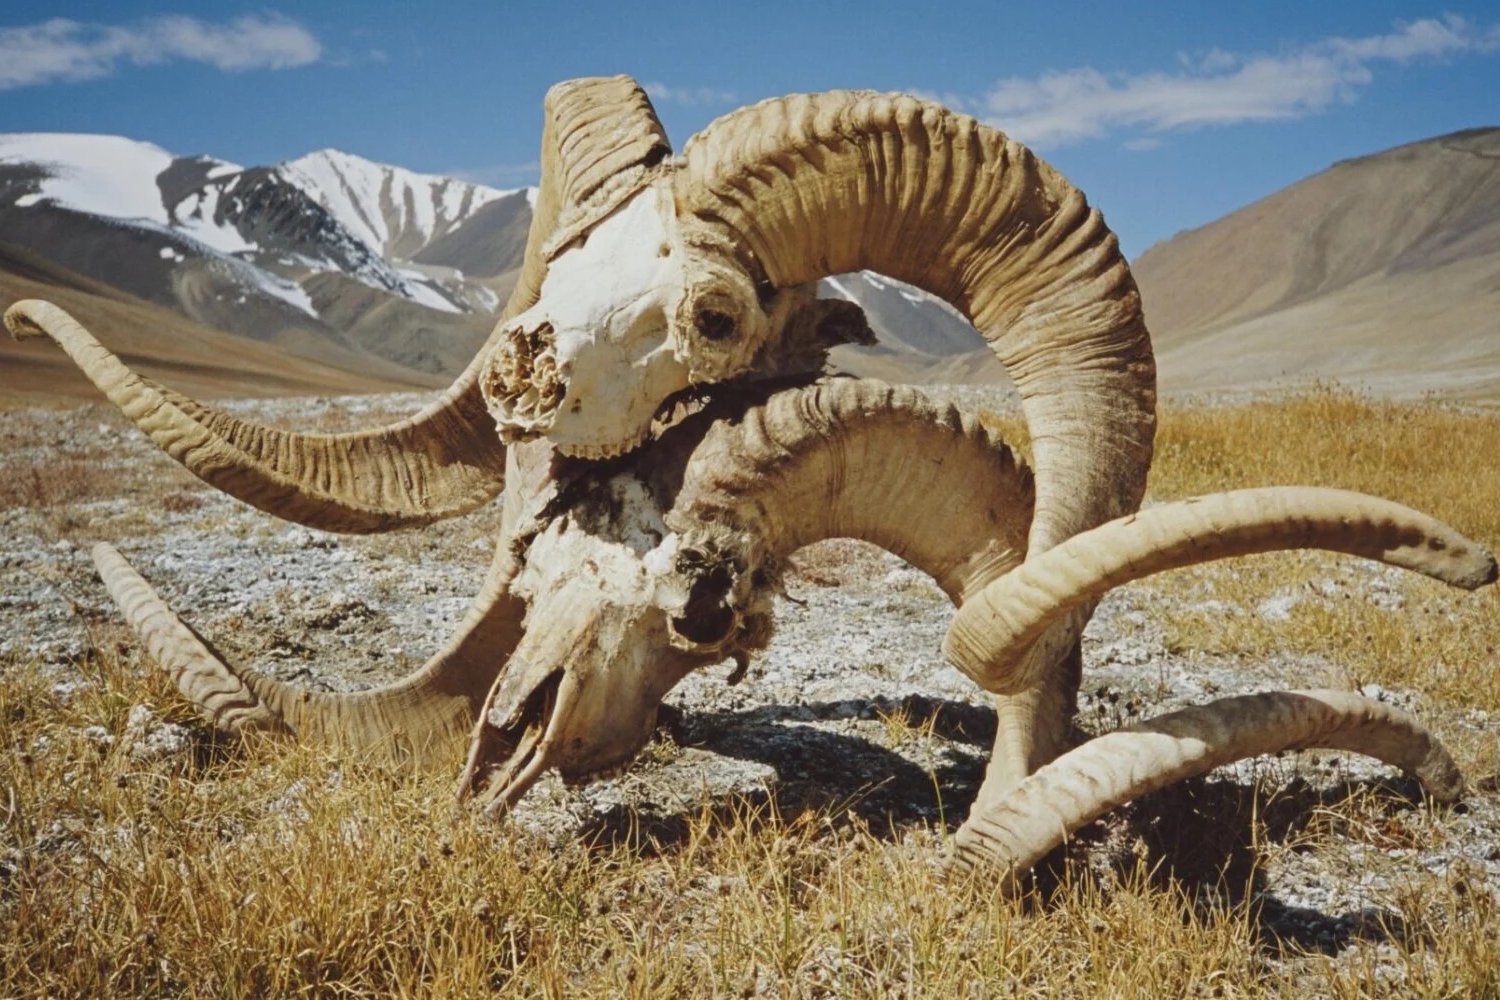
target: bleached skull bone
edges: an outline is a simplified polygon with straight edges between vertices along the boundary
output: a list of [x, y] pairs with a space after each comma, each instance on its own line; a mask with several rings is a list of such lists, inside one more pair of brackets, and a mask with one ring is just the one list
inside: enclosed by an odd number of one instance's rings
[[605, 458], [629, 451], [643, 440], [658, 409], [668, 397], [694, 383], [719, 381], [744, 372], [769, 333], [770, 317], [758, 303], [751, 279], [722, 256], [689, 244], [675, 218], [669, 188], [659, 184], [647, 187], [551, 261], [536, 304], [507, 324], [481, 377], [481, 388], [502, 440], [510, 444], [545, 436], [561, 452], [572, 457]]
[[510, 808], [549, 767], [571, 780], [608, 776], [629, 763], [651, 738], [662, 699], [689, 672], [763, 644], [770, 631], [770, 593], [753, 586], [746, 565], [689, 548], [664, 525], [661, 508], [639, 478], [621, 473], [547, 525], [528, 545], [525, 565], [512, 587], [529, 605], [526, 630], [491, 693], [463, 782], [466, 793], [496, 812]]

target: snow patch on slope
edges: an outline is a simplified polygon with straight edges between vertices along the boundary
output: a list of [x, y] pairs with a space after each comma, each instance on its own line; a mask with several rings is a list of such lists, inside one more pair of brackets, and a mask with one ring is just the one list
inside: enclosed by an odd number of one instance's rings
[[260, 268], [234, 258], [224, 258], [230, 272], [245, 285], [253, 286], [262, 292], [285, 302], [315, 319], [319, 318], [311, 298], [301, 286], [289, 279], [274, 275]]
[[298, 185], [348, 229], [374, 249], [384, 254], [399, 237], [413, 233], [424, 243], [452, 229], [485, 204], [514, 193], [444, 176], [422, 174], [400, 167], [376, 163], [338, 150], [325, 149], [279, 165], [278, 170], [290, 181]]
[[258, 245], [245, 239], [234, 226], [215, 223], [216, 210], [224, 192], [219, 186], [207, 185], [182, 200], [175, 208], [177, 228], [220, 253], [233, 254], [259, 251]]
[[165, 226], [169, 220], [155, 179], [173, 162], [173, 156], [156, 145], [111, 135], [44, 133], [21, 133], [0, 136], [0, 163], [33, 163], [49, 171], [51, 176], [41, 182], [41, 190], [16, 202], [23, 207], [47, 200], [74, 210], [107, 217], [145, 220]]
[[413, 271], [403, 270], [399, 272], [404, 281], [404, 287], [407, 297], [420, 304], [439, 311], [458, 313], [462, 311], [428, 283], [425, 275]]
[[829, 287], [845, 300], [858, 303], [857, 301], [844, 284], [834, 277], [826, 277], [822, 279], [822, 283]]

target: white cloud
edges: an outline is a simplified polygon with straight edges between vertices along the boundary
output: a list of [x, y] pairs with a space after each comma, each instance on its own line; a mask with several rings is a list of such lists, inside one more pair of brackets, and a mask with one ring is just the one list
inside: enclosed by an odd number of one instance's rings
[[736, 103], [739, 97], [733, 92], [707, 87], [677, 87], [653, 81], [641, 85], [653, 102], [695, 106]]
[[1272, 54], [1243, 54], [1215, 48], [1200, 54], [1179, 56], [1180, 71], [1108, 75], [1090, 66], [1049, 73], [1033, 79], [1011, 78], [1000, 81], [980, 100], [958, 102], [966, 109], [1020, 140], [1040, 146], [1056, 147], [1126, 129], [1155, 133], [1174, 129], [1300, 118], [1356, 99], [1360, 90], [1371, 83], [1380, 64], [1500, 51], [1500, 24], [1483, 29], [1462, 18], [1453, 16], [1399, 24], [1388, 34], [1358, 38], [1332, 37]]
[[310, 32], [292, 20], [274, 13], [240, 17], [224, 23], [211, 23], [187, 16], [157, 17], [128, 26], [86, 23], [60, 18], [22, 27], [0, 28], [0, 90], [50, 83], [90, 80], [112, 75], [122, 64], [149, 65], [181, 60], [205, 63], [227, 72], [289, 68], [315, 62], [323, 51], [320, 43]]

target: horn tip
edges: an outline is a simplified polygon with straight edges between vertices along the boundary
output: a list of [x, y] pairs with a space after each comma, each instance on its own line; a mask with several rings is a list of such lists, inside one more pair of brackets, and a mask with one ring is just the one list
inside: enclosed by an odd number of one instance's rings
[[45, 335], [46, 331], [43, 325], [39, 314], [49, 310], [61, 311], [51, 303], [38, 299], [23, 299], [15, 302], [5, 311], [3, 319], [4, 325], [14, 339], [21, 340]]
[[1493, 584], [1500, 580], [1500, 565], [1492, 554], [1485, 550], [1481, 550], [1483, 558], [1483, 564], [1480, 571], [1477, 575], [1478, 582], [1475, 589], [1479, 586], [1483, 586]]
[[1451, 805], [1461, 800], [1465, 792], [1465, 784], [1459, 768], [1446, 751], [1439, 747], [1411, 773], [1421, 785], [1425, 793], [1437, 802]]
[[1500, 576], [1500, 568], [1493, 554], [1483, 547], [1472, 543], [1459, 547], [1450, 547], [1447, 552], [1450, 568], [1447, 573], [1433, 574], [1457, 587], [1471, 591], [1496, 583]]

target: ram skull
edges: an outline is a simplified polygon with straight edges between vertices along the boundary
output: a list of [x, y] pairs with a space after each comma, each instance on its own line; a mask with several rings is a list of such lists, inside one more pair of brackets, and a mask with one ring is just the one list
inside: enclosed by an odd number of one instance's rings
[[[840, 92], [767, 101], [717, 120], [674, 158], [647, 98], [631, 80], [619, 77], [562, 83], [547, 95], [542, 180], [521, 277], [490, 341], [445, 395], [410, 420], [354, 435], [298, 434], [241, 421], [136, 376], [67, 315], [47, 303], [19, 302], [5, 316], [16, 335], [47, 333], [162, 448], [207, 482], [273, 514], [321, 529], [364, 533], [418, 525], [472, 509], [504, 493], [494, 561], [456, 635], [409, 679], [355, 695], [308, 693], [222, 661], [107, 544], [94, 550], [102, 577], [153, 655], [222, 730], [260, 728], [442, 761], [469, 739], [460, 793], [503, 813], [550, 767], [578, 780], [614, 771], [645, 745], [663, 696], [692, 669], [731, 658], [741, 663], [768, 639], [781, 565], [797, 547], [831, 536], [863, 537], [930, 573], [959, 608], [944, 652], [995, 699], [1000, 726], [977, 804], [955, 840], [961, 865], [986, 860], [1017, 874], [1079, 824], [1129, 797], [1245, 753], [1328, 744], [1373, 754], [1416, 773], [1436, 796], [1454, 798], [1462, 786], [1449, 756], [1408, 716], [1344, 692], [1282, 692], [1191, 709], [1063, 752], [1079, 674], [1078, 637], [1094, 601], [1109, 588], [1167, 567], [1274, 548], [1317, 546], [1377, 558], [1469, 588], [1495, 580], [1494, 558], [1444, 525], [1392, 503], [1338, 491], [1286, 488], [1215, 495], [1138, 514], [1155, 428], [1154, 366], [1138, 294], [1113, 236], [1077, 190], [1023, 147], [969, 118], [910, 97]], [[867, 267], [942, 296], [974, 322], [1014, 378], [1031, 434], [1034, 473], [972, 419], [906, 389], [816, 377], [830, 345], [869, 338], [858, 308], [813, 297], [818, 278]]]

